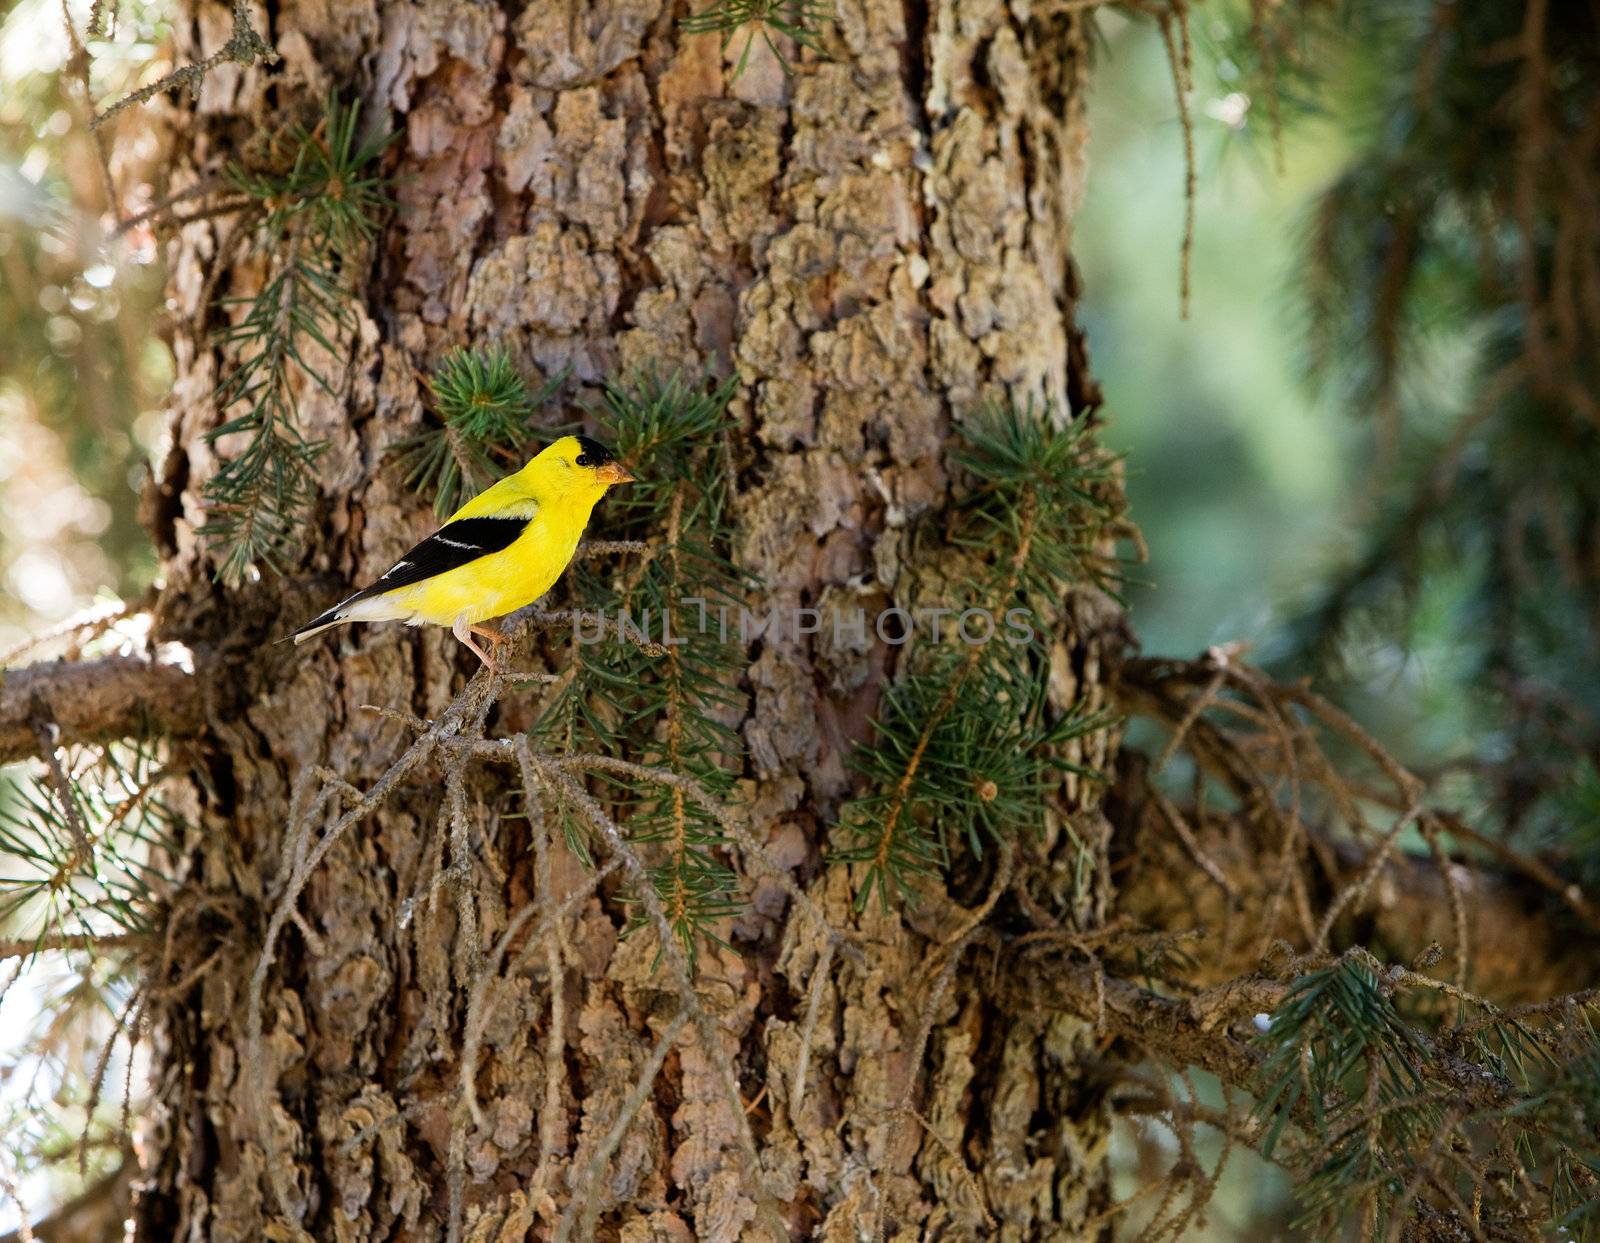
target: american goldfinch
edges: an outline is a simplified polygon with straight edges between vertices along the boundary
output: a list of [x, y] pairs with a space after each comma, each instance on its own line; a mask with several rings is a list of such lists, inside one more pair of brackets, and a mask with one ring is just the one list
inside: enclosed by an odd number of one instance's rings
[[495, 673], [499, 665], [471, 638], [475, 633], [496, 646], [504, 636], [478, 623], [516, 611], [547, 592], [570, 562], [595, 505], [610, 487], [634, 479], [605, 446], [587, 436], [566, 436], [552, 443], [517, 472], [497, 482], [459, 508], [440, 529], [410, 550], [376, 581], [306, 623], [292, 635], [296, 645], [329, 628], [346, 622], [390, 620], [446, 626]]

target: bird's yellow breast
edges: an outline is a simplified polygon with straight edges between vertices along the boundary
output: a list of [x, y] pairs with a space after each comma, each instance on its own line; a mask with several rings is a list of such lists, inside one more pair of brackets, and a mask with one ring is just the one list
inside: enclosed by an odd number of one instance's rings
[[570, 561], [589, 517], [589, 508], [574, 513], [571, 506], [549, 505], [540, 507], [521, 535], [506, 548], [479, 558], [423, 582], [395, 591], [388, 597], [399, 610], [409, 610], [412, 624], [425, 623], [449, 627], [462, 617], [469, 625], [508, 614], [536, 601], [552, 587]]

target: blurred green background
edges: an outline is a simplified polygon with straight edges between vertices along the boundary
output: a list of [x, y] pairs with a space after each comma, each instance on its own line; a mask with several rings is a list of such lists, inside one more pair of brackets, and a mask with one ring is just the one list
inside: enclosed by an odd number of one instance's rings
[[1355, 453], [1363, 431], [1329, 402], [1317, 400], [1306, 374], [1306, 322], [1297, 287], [1303, 230], [1315, 199], [1349, 154], [1331, 117], [1298, 125], [1285, 138], [1280, 172], [1261, 101], [1253, 100], [1223, 45], [1235, 26], [1196, 15], [1198, 51], [1193, 118], [1198, 183], [1189, 316], [1180, 319], [1180, 248], [1184, 230], [1184, 142], [1163, 44], [1153, 24], [1109, 12], [1098, 18], [1104, 37], [1090, 84], [1091, 147], [1086, 197], [1075, 222], [1072, 250], [1085, 278], [1082, 315], [1094, 370], [1105, 390], [1109, 415], [1104, 439], [1125, 455], [1132, 507], [1149, 543], [1150, 564], [1134, 571], [1130, 599], [1137, 631], [1148, 652], [1188, 656], [1213, 643], [1240, 640], [1271, 648], [1284, 615], [1336, 558], [1349, 554], [1363, 498]]
[[[135, 513], [145, 467], [163, 432], [161, 408], [172, 374], [169, 350], [158, 335], [162, 277], [152, 236], [135, 229], [120, 237], [108, 236], [102, 222], [108, 194], [86, 122], [82, 87], [66, 70], [71, 49], [57, 0], [20, 0], [0, 10], [0, 407], [0, 650], [88, 606], [98, 593], [133, 594], [149, 582], [155, 563]], [[158, 64], [163, 24], [136, 6], [124, 9], [116, 53], [96, 73], [96, 89], [108, 89]], [[147, 122], [106, 133], [119, 177], [154, 171], [162, 149], [158, 131]]]
[[[87, 106], [58, 0], [0, 1], [0, 665], [22, 664], [40, 653], [21, 645], [90, 608], [109, 612], [150, 585], [156, 562], [136, 515], [139, 495], [164, 431], [163, 406], [172, 377], [171, 355], [160, 335], [163, 279], [152, 234], [136, 227], [117, 237], [106, 231], [106, 178], [86, 125]], [[47, 955], [19, 974], [8, 965], [0, 978], [5, 1036], [0, 1046], [0, 1232], [17, 1229], [20, 1200], [36, 1219], [122, 1160], [114, 1145], [95, 1137], [87, 1149], [86, 1178], [76, 1160], [90, 1096], [87, 1077], [134, 985], [108, 960], [88, 976]], [[122, 91], [164, 65], [165, 19], [152, 5], [120, 5], [115, 47], [98, 45], [93, 87], [99, 96]], [[159, 127], [132, 116], [106, 133], [119, 182], [151, 185], [164, 150]], [[26, 821], [28, 765], [0, 772], [0, 829], [14, 847], [19, 821]], [[0, 939], [20, 935], [38, 912], [7, 894]], [[121, 1091], [104, 1094], [97, 1113], [104, 1134], [120, 1133]], [[119, 1047], [106, 1061], [107, 1081], [122, 1084], [129, 1059]], [[26, 874], [36, 861], [6, 850], [5, 872]], [[108, 632], [96, 642], [112, 649], [137, 637]], [[72, 2], [67, 8], [81, 31], [89, 6]], [[130, 215], [145, 204], [122, 204]]]
[[[1131, 569], [1127, 595], [1136, 631], [1146, 653], [1189, 656], [1217, 643], [1247, 642], [1257, 659], [1284, 647], [1283, 628], [1331, 565], [1354, 554], [1364, 500], [1359, 457], [1367, 431], [1317, 393], [1307, 374], [1307, 323], [1297, 289], [1304, 230], [1316, 197], [1349, 156], [1335, 117], [1308, 118], [1285, 137], [1280, 170], [1267, 119], [1226, 49], [1238, 26], [1197, 16], [1196, 92], [1191, 103], [1198, 185], [1188, 318], [1180, 318], [1180, 255], [1184, 229], [1184, 139], [1164, 45], [1153, 23], [1103, 12], [1089, 106], [1091, 137], [1086, 197], [1074, 223], [1072, 250], [1084, 278], [1080, 317], [1108, 407], [1104, 440], [1124, 456], [1131, 507], [1148, 543], [1149, 563]], [[1262, 1241], [1294, 1238], [1288, 1180], [1251, 1153], [1232, 1159], [1203, 1218], [1186, 1229], [1185, 1239]], [[1179, 1154], [1176, 1136], [1157, 1120], [1121, 1121], [1115, 1138], [1116, 1196], [1125, 1200], [1169, 1169]], [[1118, 1237], [1135, 1238], [1155, 1204], [1135, 1203], [1119, 1223]], [[1217, 1082], [1202, 1074], [1191, 1078], [1209, 1108], [1225, 1105]], [[1208, 1167], [1220, 1153], [1211, 1135], [1200, 1132], [1200, 1155]], [[1189, 1090], [1176, 1076], [1164, 1076], [1170, 1093], [1182, 1100]]]

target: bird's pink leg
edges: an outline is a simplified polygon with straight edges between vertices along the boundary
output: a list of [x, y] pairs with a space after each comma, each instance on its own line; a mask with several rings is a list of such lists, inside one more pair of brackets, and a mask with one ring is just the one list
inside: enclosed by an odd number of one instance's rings
[[512, 637], [497, 628], [480, 625], [473, 625], [468, 628], [472, 633], [484, 638], [492, 651], [498, 654], [503, 647], [512, 642]]
[[458, 618], [452, 627], [452, 633], [460, 642], [469, 648], [492, 673], [499, 675], [504, 673], [495, 659], [475, 642], [471, 636], [475, 633], [488, 638], [492, 647], [496, 647], [507, 640], [505, 636], [496, 631], [466, 623], [464, 618]]

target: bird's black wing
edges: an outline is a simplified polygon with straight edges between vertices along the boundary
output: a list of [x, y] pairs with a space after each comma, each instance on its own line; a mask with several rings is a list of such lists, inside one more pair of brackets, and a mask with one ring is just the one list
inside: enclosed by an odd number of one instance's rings
[[487, 555], [504, 550], [523, 533], [531, 519], [527, 517], [472, 517], [450, 522], [406, 553], [382, 577], [343, 603], [347, 604], [408, 586], [460, 567]]

